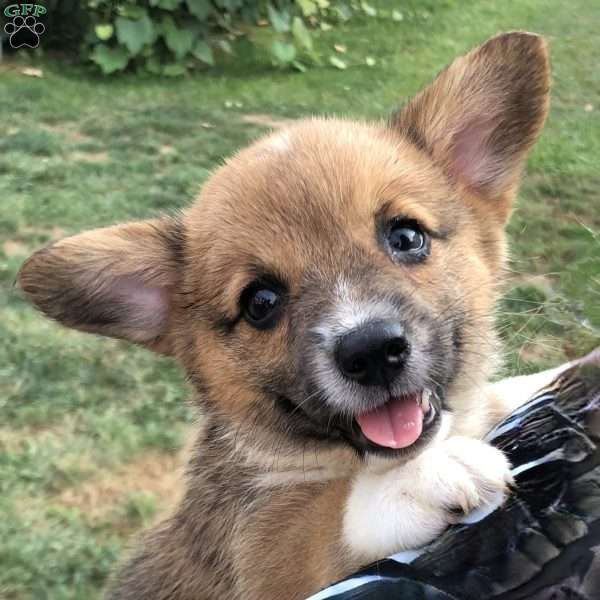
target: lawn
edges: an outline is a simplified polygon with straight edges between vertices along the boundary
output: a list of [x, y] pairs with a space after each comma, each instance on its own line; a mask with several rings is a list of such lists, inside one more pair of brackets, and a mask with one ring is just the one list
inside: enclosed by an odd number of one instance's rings
[[[272, 71], [262, 64], [233, 64], [208, 74], [180, 80], [142, 79], [127, 75], [106, 81], [77, 66], [42, 61], [43, 78], [24, 76], [19, 62], [0, 63], [0, 514], [0, 598], [92, 599], [99, 596], [103, 583], [131, 534], [152, 520], [174, 494], [179, 452], [191, 414], [186, 406], [187, 390], [181, 376], [170, 361], [122, 343], [67, 331], [37, 315], [11, 287], [18, 267], [32, 250], [63, 235], [122, 220], [145, 217], [188, 205], [211, 170], [228, 154], [284, 119], [320, 113], [368, 117], [384, 115], [416, 91], [453, 57], [500, 30], [523, 29], [544, 33], [551, 41], [554, 79], [552, 112], [542, 140], [530, 160], [517, 211], [510, 227], [512, 258], [509, 286], [497, 317], [507, 344], [506, 372], [529, 372], [577, 356], [597, 345], [600, 338], [600, 67], [600, 3], [582, 0], [428, 1], [370, 2], [401, 9], [403, 21], [364, 17], [321, 35], [318, 44], [332, 53], [334, 44], [345, 44], [348, 69], [315, 68], [304, 74]], [[367, 56], [375, 59], [375, 66], [366, 65]]]

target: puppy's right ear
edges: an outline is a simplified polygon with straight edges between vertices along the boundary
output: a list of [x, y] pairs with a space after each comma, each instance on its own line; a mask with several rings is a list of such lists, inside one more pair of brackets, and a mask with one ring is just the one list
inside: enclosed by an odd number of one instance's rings
[[480, 205], [488, 208], [488, 214], [499, 216], [503, 222], [508, 218], [526, 156], [538, 137], [548, 111], [550, 78], [548, 50], [545, 41], [537, 35], [523, 32], [513, 32], [498, 35], [452, 63], [428, 86], [407, 104], [392, 120], [392, 126], [428, 154], [446, 173], [452, 181], [461, 184], [483, 201]]
[[33, 304], [48, 316], [67, 326], [80, 330], [128, 340], [166, 354], [170, 354], [169, 334], [173, 297], [177, 283], [183, 239], [182, 227], [176, 219], [164, 218], [155, 220], [133, 223], [95, 230], [61, 240], [33, 254], [22, 266], [17, 278], [17, 284]]

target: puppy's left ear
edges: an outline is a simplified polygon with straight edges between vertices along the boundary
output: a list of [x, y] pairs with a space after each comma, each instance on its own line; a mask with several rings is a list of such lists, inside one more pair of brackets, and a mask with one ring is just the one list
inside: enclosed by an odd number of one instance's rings
[[444, 170], [451, 180], [488, 202], [489, 207], [503, 220], [507, 220], [527, 153], [538, 138], [548, 111], [549, 101], [549, 59], [546, 44], [541, 37], [530, 33], [514, 32], [496, 36], [464, 56], [458, 58], [400, 112], [392, 118], [391, 125], [420, 148], [428, 153]]
[[33, 304], [48, 316], [69, 327], [80, 330], [128, 340], [164, 354], [171, 354], [171, 320], [178, 279], [183, 233], [177, 219], [164, 218], [98, 229], [63, 239], [33, 254], [20, 269], [17, 280], [18, 285]]

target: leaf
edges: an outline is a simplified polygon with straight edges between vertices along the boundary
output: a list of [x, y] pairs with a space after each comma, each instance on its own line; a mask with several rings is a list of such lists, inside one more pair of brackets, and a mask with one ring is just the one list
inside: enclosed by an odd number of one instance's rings
[[398, 22], [403, 20], [404, 18], [403, 14], [399, 11], [397, 10], [393, 10], [392, 13], [392, 20], [396, 21]]
[[377, 10], [366, 2], [362, 1], [361, 3], [361, 7], [364, 13], [368, 16], [373, 17], [377, 16]]
[[146, 14], [137, 20], [133, 20], [122, 17], [117, 17], [115, 22], [117, 38], [129, 51], [133, 55], [138, 54], [145, 45], [152, 43], [155, 39], [155, 35], [154, 26], [150, 18]]
[[231, 13], [226, 13], [218, 14], [217, 12], [215, 16], [218, 26], [222, 29], [232, 34], [236, 32], [236, 29], [233, 23], [232, 17]]
[[322, 31], [328, 31], [332, 29], [332, 25], [324, 21], [323, 20], [320, 24], [320, 27]]
[[124, 69], [128, 64], [130, 56], [126, 48], [121, 46], [114, 48], [109, 47], [104, 44], [97, 44], [94, 48], [90, 56], [91, 60], [95, 62], [100, 67], [104, 74], [109, 74]]
[[231, 45], [227, 40], [222, 39], [217, 41], [217, 44], [220, 49], [225, 53], [231, 55], [235, 54]]
[[376, 60], [372, 57], [368, 56], [370, 57], [366, 57], [365, 62], [367, 66], [371, 67], [375, 66], [376, 62]]
[[218, 7], [224, 8], [228, 12], [234, 12], [239, 9], [243, 6], [245, 0], [215, 0]]
[[186, 0], [189, 12], [197, 18], [202, 21], [204, 21], [212, 11], [210, 0]]
[[338, 57], [334, 56], [330, 56], [329, 59], [330, 64], [331, 64], [336, 68], [341, 70], [345, 70], [347, 67], [347, 63], [342, 60]]
[[156, 74], [162, 74], [162, 66], [159, 60], [156, 56], [150, 56], [146, 61], [145, 66], [146, 70], [151, 73]]
[[163, 9], [168, 10], [173, 10], [179, 6], [181, 0], [150, 0], [150, 6], [156, 6]]
[[304, 17], [313, 16], [317, 11], [317, 7], [316, 3], [312, 0], [296, 0]]
[[241, 8], [240, 15], [242, 22], [249, 24], [256, 23], [256, 21], [260, 19], [260, 14], [259, 7], [255, 4], [251, 5], [246, 5]]
[[184, 75], [186, 72], [186, 68], [182, 65], [178, 63], [168, 64], [163, 66], [162, 70], [162, 74], [166, 76], [173, 77]]
[[273, 55], [276, 59], [279, 64], [286, 65], [294, 62], [296, 55], [296, 49], [293, 44], [289, 43], [282, 42], [276, 39], [271, 46], [271, 50]]
[[114, 32], [114, 28], [112, 24], [100, 24], [95, 26], [94, 30], [99, 40], [105, 41], [111, 38]]
[[42, 69], [37, 68], [33, 67], [25, 67], [20, 70], [21, 75], [22, 74], [31, 77], [41, 78], [43, 77], [43, 73]]
[[194, 32], [188, 29], [178, 28], [170, 15], [163, 17], [162, 26], [163, 36], [167, 46], [175, 55], [177, 59], [183, 58], [192, 48], [194, 42], [195, 36]]
[[147, 14], [146, 10], [144, 7], [128, 4], [123, 5], [119, 4], [117, 7], [117, 11], [118, 15], [129, 19], [136, 20], [141, 18]]
[[349, 5], [345, 3], [340, 4], [335, 6], [335, 10], [337, 13], [339, 18], [343, 21], [347, 21], [351, 18], [353, 13], [352, 9]]
[[289, 22], [290, 18], [288, 11], [279, 11], [273, 7], [270, 2], [267, 7], [268, 16], [274, 30], [279, 33], [287, 32], [290, 30], [290, 26]]
[[205, 41], [199, 40], [194, 47], [192, 54], [197, 58], [206, 64], [214, 66], [215, 62], [212, 48], [208, 45]]
[[302, 73], [306, 72], [307, 69], [306, 68], [301, 62], [297, 61], [293, 61], [292, 66], [297, 70]]
[[309, 31], [300, 17], [294, 17], [291, 30], [294, 38], [299, 45], [310, 51], [312, 50], [313, 46], [312, 38]]

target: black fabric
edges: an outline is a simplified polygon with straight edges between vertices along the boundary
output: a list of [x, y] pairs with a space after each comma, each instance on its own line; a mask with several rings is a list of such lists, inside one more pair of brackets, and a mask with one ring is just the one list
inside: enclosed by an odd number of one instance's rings
[[597, 352], [581, 364], [568, 370], [551, 385], [497, 426], [488, 436], [489, 441], [507, 453], [516, 475], [517, 489], [506, 504], [477, 523], [452, 527], [408, 565], [389, 558], [377, 562], [344, 581], [342, 585], [354, 587], [343, 592], [337, 584], [312, 597], [319, 600], [371, 600], [600, 600], [600, 356]]

